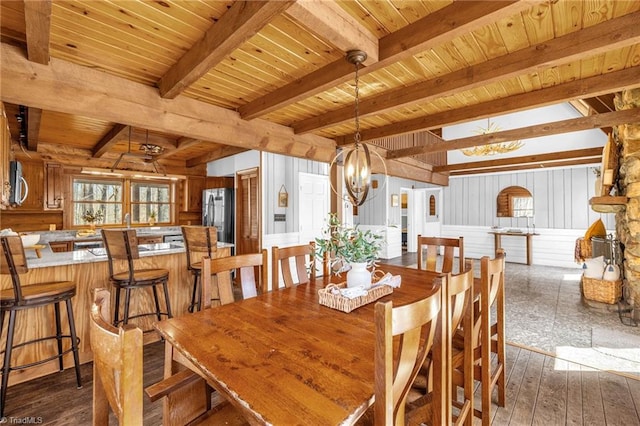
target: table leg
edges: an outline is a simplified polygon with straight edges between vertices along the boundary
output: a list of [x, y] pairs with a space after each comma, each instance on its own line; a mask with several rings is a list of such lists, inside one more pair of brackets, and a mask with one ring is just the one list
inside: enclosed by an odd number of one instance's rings
[[501, 235], [496, 233], [495, 235], [494, 233], [494, 252], [497, 257], [497, 251], [500, 247], [501, 249]]
[[526, 245], [527, 261], [527, 265], [531, 265], [532, 263], [532, 236], [531, 234], [527, 234], [526, 239]]

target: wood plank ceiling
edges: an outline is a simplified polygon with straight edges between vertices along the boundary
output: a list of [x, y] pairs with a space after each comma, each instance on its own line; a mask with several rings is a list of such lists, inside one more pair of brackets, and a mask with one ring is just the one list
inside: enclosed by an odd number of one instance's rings
[[[11, 118], [22, 104], [27, 106], [30, 124], [27, 148], [44, 158], [77, 165], [109, 166], [124, 151], [138, 152], [145, 142], [165, 148], [157, 161], [174, 171], [201, 171], [204, 163], [251, 148], [329, 162], [337, 147], [354, 141], [354, 68], [344, 60], [345, 52], [358, 47], [369, 55], [360, 73], [360, 108], [362, 139], [379, 147], [390, 174], [446, 185], [448, 173], [464, 173], [464, 167], [454, 170], [443, 161], [446, 150], [536, 135], [606, 127], [638, 120], [638, 114], [612, 111], [612, 93], [640, 85], [640, 1], [593, 0], [448, 1], [349, 0], [333, 2], [317, 0], [281, 1], [119, 1], [4, 1], [0, 4], [2, 100]], [[589, 117], [454, 141], [443, 141], [437, 133], [443, 126], [557, 103], [582, 100]], [[563, 162], [598, 161], [592, 149], [572, 153], [494, 161], [486, 167], [517, 167], [513, 163], [531, 164], [555, 159]], [[11, 124], [12, 135], [18, 133], [17, 123]]]

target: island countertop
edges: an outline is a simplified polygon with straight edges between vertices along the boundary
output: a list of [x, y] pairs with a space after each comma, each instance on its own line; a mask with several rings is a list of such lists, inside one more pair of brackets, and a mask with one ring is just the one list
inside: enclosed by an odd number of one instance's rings
[[[42, 257], [38, 258], [35, 252], [30, 250], [26, 250], [28, 267], [33, 269], [56, 266], [91, 263], [98, 262], [106, 262], [107, 260], [105, 249], [88, 249], [65, 252], [52, 252], [48, 247], [40, 252]], [[184, 243], [176, 242], [167, 243], [145, 244], [139, 245], [139, 254], [141, 258], [185, 252]], [[229, 243], [217, 242], [217, 248], [230, 248], [235, 245]]]

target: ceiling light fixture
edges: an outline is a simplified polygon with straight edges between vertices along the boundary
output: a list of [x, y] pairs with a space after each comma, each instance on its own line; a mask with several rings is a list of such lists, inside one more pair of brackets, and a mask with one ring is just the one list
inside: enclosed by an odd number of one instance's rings
[[359, 115], [359, 70], [360, 64], [366, 60], [367, 55], [364, 51], [358, 50], [347, 51], [346, 60], [355, 66], [355, 100], [354, 104], [355, 120], [354, 147], [345, 153], [344, 168], [344, 182], [351, 201], [353, 205], [358, 206], [362, 205], [365, 201], [369, 191], [371, 179], [371, 159], [369, 150], [367, 146], [361, 142]]
[[149, 143], [149, 133], [147, 129], [146, 134], [146, 138], [145, 143], [140, 145], [139, 150], [144, 151], [144, 154], [131, 152], [131, 137], [132, 129], [129, 125], [128, 144], [127, 152], [121, 153], [111, 168], [112, 171], [117, 170], [118, 166], [124, 157], [132, 157], [141, 160], [145, 163], [151, 163], [155, 173], [162, 174], [166, 174], [161, 172], [159, 169], [159, 165], [154, 156], [160, 154], [164, 151], [164, 147]]
[[[472, 147], [465, 149], [461, 149], [462, 153], [467, 156], [488, 156], [505, 153], [517, 150], [523, 146], [523, 143], [519, 140], [514, 141], [504, 142]], [[487, 120], [487, 128], [480, 127], [475, 133], [479, 135], [484, 135], [499, 132], [502, 130], [496, 123], [492, 123], [488, 117]]]

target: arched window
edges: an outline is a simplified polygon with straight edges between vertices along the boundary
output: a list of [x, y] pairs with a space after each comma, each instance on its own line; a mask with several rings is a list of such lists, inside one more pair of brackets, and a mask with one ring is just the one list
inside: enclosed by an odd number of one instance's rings
[[436, 216], [436, 199], [434, 195], [431, 195], [429, 199], [429, 215], [432, 216]]

